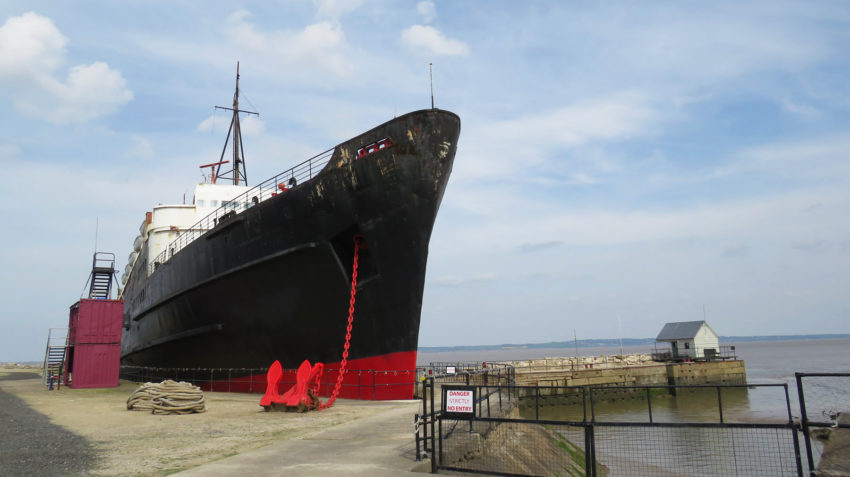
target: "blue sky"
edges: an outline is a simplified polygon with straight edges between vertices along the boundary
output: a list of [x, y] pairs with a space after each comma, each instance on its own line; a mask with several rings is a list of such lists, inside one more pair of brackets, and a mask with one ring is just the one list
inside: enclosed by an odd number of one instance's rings
[[243, 105], [261, 113], [243, 124], [249, 183], [258, 182], [393, 116], [431, 106], [427, 64], [433, 63], [437, 106], [460, 114], [463, 126], [454, 169], [432, 237], [419, 344], [426, 346], [562, 340], [618, 337], [618, 322], [625, 337], [654, 337], [665, 322], [703, 319], [703, 306], [709, 322], [720, 335], [850, 333], [850, 4], [843, 2], [411, 2], [322, 0], [282, 2], [30, 2], [7, 0], [0, 7], [0, 210], [3, 232], [0, 236], [0, 361], [42, 359], [48, 327], [66, 327], [68, 307], [80, 296], [90, 269], [97, 220], [99, 250], [115, 252], [122, 269], [145, 211], [156, 204], [181, 202], [201, 178], [198, 166], [218, 159], [228, 118], [212, 106], [231, 102], [236, 61], [241, 61]]

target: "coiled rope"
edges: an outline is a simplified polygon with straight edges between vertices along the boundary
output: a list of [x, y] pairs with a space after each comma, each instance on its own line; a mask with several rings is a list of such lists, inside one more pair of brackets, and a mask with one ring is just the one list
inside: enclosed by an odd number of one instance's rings
[[205, 399], [200, 388], [189, 383], [166, 380], [160, 383], [147, 382], [132, 393], [127, 400], [127, 410], [149, 410], [154, 414], [184, 414], [205, 412]]

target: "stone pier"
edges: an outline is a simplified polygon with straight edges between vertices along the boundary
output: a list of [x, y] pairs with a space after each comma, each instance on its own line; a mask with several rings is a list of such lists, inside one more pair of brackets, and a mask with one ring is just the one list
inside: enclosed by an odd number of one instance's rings
[[670, 363], [653, 362], [648, 354], [633, 354], [625, 356], [606, 356], [571, 358], [549, 358], [507, 362], [515, 367], [516, 385], [545, 387], [562, 386], [610, 385], [633, 386], [713, 384], [746, 384], [746, 371], [744, 362], [739, 360], [705, 361]]

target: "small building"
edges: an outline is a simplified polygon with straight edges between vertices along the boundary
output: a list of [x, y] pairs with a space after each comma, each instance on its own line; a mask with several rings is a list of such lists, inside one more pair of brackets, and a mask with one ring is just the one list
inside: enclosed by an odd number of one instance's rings
[[119, 385], [119, 373], [122, 330], [123, 300], [99, 299], [81, 299], [70, 308], [68, 343], [64, 382], [72, 388], [91, 388], [114, 387]]
[[666, 324], [656, 338], [657, 343], [670, 342], [670, 357], [675, 360], [687, 358], [694, 359], [712, 359], [720, 355], [720, 348], [718, 334], [704, 321], [690, 321], [688, 322], [672, 322]]

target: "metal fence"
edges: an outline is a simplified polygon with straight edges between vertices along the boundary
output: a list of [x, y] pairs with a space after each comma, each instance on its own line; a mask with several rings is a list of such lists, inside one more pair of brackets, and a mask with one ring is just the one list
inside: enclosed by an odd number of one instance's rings
[[797, 372], [795, 376], [797, 386], [801, 417], [800, 423], [804, 439], [809, 475], [814, 476], [819, 475], [815, 460], [818, 455], [812, 438], [813, 434], [828, 436], [829, 432], [834, 429], [850, 429], [846, 421], [839, 422], [839, 416], [843, 413], [850, 413], [850, 400], [847, 396], [847, 391], [850, 387], [850, 373], [803, 373]]
[[[588, 386], [576, 387], [474, 386], [476, 399], [473, 414], [466, 420], [444, 412], [438, 389], [453, 386], [428, 378], [424, 386], [423, 414], [417, 421], [417, 452], [431, 457], [432, 472], [446, 471], [495, 475], [679, 476], [688, 475], [761, 476], [803, 476], [803, 471], [797, 427], [792, 419], [787, 384], [738, 386], [734, 385], [688, 386]], [[724, 412], [724, 400], [753, 387], [764, 387], [780, 395], [785, 402], [785, 417], [775, 422], [732, 422]], [[714, 409], [707, 414], [690, 416], [687, 412], [673, 420], [653, 411], [653, 403], [663, 399], [685, 399], [691, 392], [714, 401]], [[605, 403], [631, 398], [642, 409], [631, 413], [627, 420], [617, 420], [607, 411]], [[541, 418], [547, 406], [561, 406], [572, 407], [572, 414], [560, 419]]]
[[718, 347], [693, 349], [680, 349], [674, 350], [669, 346], [658, 348], [657, 343], [650, 353], [653, 361], [674, 361], [692, 360], [703, 361], [726, 360], [733, 360], [737, 359], [736, 346], [732, 345], [722, 345]]

